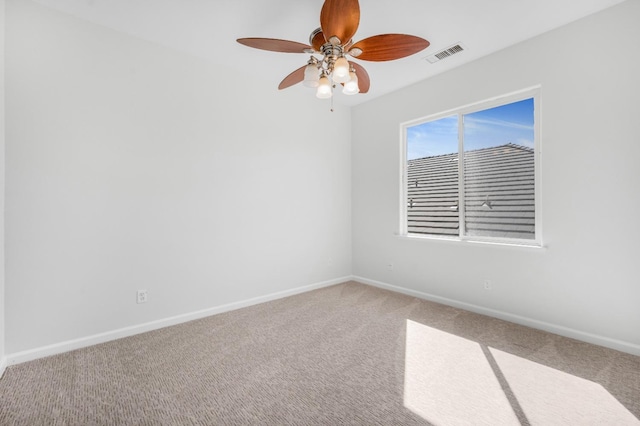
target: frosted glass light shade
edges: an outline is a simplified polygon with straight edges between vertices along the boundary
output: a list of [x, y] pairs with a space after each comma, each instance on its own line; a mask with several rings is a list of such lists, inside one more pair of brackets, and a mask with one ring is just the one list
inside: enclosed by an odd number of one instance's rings
[[320, 79], [318, 68], [313, 64], [309, 64], [305, 67], [303, 85], [307, 87], [313, 88], [318, 87], [319, 83], [319, 77]]
[[323, 99], [330, 98], [332, 95], [331, 84], [327, 76], [323, 75], [319, 80], [319, 84], [317, 89], [316, 96], [321, 99]]
[[349, 81], [344, 84], [343, 93], [347, 95], [354, 95], [358, 93], [359, 93], [358, 79], [355, 72], [352, 71], [349, 73], [350, 77]]
[[346, 58], [340, 57], [335, 62], [332, 74], [333, 80], [338, 83], [345, 83], [349, 81], [349, 64]]

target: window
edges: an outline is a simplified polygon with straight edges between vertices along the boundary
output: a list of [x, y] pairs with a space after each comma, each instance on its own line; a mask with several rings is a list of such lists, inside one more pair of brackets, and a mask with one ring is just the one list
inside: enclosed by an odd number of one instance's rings
[[485, 241], [536, 245], [540, 245], [538, 165], [539, 147], [538, 115], [539, 95], [536, 89], [477, 104], [409, 123], [403, 124], [404, 165], [402, 231], [403, 235], [422, 235], [476, 241]]

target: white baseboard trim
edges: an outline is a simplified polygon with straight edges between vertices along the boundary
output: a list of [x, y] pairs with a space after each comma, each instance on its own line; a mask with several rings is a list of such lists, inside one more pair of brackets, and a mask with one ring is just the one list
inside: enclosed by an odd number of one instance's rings
[[171, 317], [84, 337], [7, 355], [0, 363], [0, 367], [13, 365], [86, 347], [170, 326], [254, 305], [279, 299], [338, 284], [351, 280], [351, 276], [334, 279], [253, 298]]
[[6, 357], [2, 357], [1, 359], [0, 357], [0, 379], [1, 379], [6, 369], [7, 365], [7, 359]]
[[352, 280], [365, 284], [414, 297], [431, 301], [496, 318], [552, 333], [597, 345], [640, 356], [640, 345], [618, 340], [538, 320], [463, 302], [431, 294], [405, 288], [358, 276], [353, 276]]

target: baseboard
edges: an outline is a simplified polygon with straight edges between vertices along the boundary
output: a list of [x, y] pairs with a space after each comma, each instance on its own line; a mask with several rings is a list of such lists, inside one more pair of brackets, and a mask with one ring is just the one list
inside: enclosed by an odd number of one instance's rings
[[418, 298], [427, 300], [462, 309], [526, 326], [597, 345], [640, 356], [640, 345], [614, 339], [538, 320], [463, 302], [397, 286], [358, 276], [353, 276], [352, 280], [365, 284]]
[[330, 286], [351, 280], [376, 287], [474, 312], [583, 341], [640, 356], [640, 345], [605, 337], [521, 316], [418, 291], [405, 288], [358, 276], [347, 276], [245, 300], [167, 318], [98, 334], [7, 355], [0, 359], [0, 378], [4, 372], [7, 366], [13, 365], [110, 341], [222, 313]]
[[6, 357], [2, 357], [1, 359], [0, 357], [0, 379], [1, 379], [6, 369], [7, 365], [7, 359]]
[[186, 322], [270, 301], [330, 286], [351, 280], [352, 276], [347, 276], [279, 292], [214, 307], [128, 327], [41, 347], [7, 355], [0, 363], [0, 367], [13, 365], [98, 344]]

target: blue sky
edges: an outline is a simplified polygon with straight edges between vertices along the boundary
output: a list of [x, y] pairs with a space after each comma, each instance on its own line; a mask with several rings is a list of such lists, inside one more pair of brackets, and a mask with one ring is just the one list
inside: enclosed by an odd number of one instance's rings
[[[534, 102], [532, 98], [464, 115], [464, 138], [465, 150], [473, 150], [511, 143], [533, 148], [534, 144]], [[457, 115], [451, 116], [407, 128], [407, 160], [430, 156], [454, 153], [458, 151], [458, 132]]]

